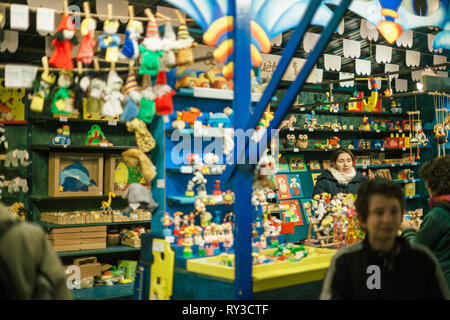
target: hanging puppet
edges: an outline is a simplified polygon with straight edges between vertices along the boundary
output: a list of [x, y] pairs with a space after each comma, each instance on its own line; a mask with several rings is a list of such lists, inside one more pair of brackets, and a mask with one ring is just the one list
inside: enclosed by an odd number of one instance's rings
[[102, 98], [106, 85], [105, 81], [98, 78], [91, 78], [87, 76], [82, 78], [79, 85], [82, 90], [87, 93], [86, 106], [86, 112], [90, 115], [102, 115], [103, 106], [104, 102]]
[[35, 112], [42, 112], [44, 107], [45, 102], [48, 98], [50, 94], [51, 88], [56, 81], [56, 75], [52, 74], [45, 70], [41, 75], [41, 80], [35, 80], [33, 84], [34, 90], [30, 106], [30, 109]]
[[103, 96], [105, 102], [103, 106], [102, 114], [107, 116], [114, 117], [119, 115], [123, 113], [122, 104], [123, 100], [124, 102], [124, 97], [120, 90], [122, 86], [123, 81], [115, 71], [111, 70], [108, 75], [107, 82], [107, 86], [104, 92], [104, 98]]
[[125, 33], [125, 40], [123, 45], [119, 53], [119, 59], [123, 60], [132, 59], [137, 59], [139, 56], [139, 47], [138, 40], [143, 31], [143, 26], [142, 22], [135, 20], [130, 20], [127, 26]]
[[58, 88], [55, 93], [53, 98], [51, 112], [54, 114], [72, 114], [74, 109], [74, 93], [69, 89], [72, 85], [73, 81], [73, 75], [71, 71], [62, 70], [59, 75], [57, 82]]
[[76, 58], [76, 60], [81, 62], [86, 65], [91, 64], [94, 56], [94, 49], [96, 45], [95, 34], [96, 25], [96, 21], [90, 17], [89, 8], [89, 2], [84, 2], [85, 8], [86, 18], [82, 21], [80, 29], [82, 35], [82, 39], [80, 45]]
[[366, 100], [363, 100], [364, 110], [365, 111], [374, 112], [376, 107], [378, 99], [378, 87], [375, 78], [371, 77], [370, 79], [371, 89], [371, 94], [366, 103]]
[[73, 64], [71, 53], [74, 45], [78, 44], [78, 41], [76, 37], [74, 37], [76, 30], [73, 24], [71, 17], [64, 12], [56, 33], [52, 40], [52, 45], [56, 47], [49, 60], [49, 64], [57, 68], [66, 69], [73, 69], [74, 65]]
[[146, 34], [145, 38], [139, 47], [142, 57], [142, 62], [139, 71], [138, 70], [139, 75], [148, 74], [152, 77], [156, 77], [159, 69], [159, 61], [163, 54], [161, 41], [155, 17], [153, 15], [149, 9], [145, 11], [149, 19], [147, 27]]
[[119, 21], [115, 20], [109, 20], [109, 19], [104, 22], [104, 33], [100, 35], [98, 40], [99, 42], [99, 47], [103, 50], [105, 50], [105, 60], [109, 62], [117, 62], [118, 60], [119, 45], [121, 40], [119, 36], [116, 34], [119, 27]]
[[442, 155], [445, 156], [445, 146], [448, 141], [447, 136], [448, 136], [449, 124], [447, 123], [449, 115], [449, 111], [444, 106], [443, 96], [440, 101], [440, 106], [437, 105], [437, 100], [441, 97], [437, 97], [433, 99], [435, 103], [436, 124], [434, 127], [434, 133], [438, 148], [438, 157], [442, 156], [441, 155], [441, 148], [442, 150]]
[[156, 109], [155, 102], [154, 103], [155, 96], [154, 94], [151, 86], [149, 86], [146, 88], [141, 92], [142, 96], [140, 103], [139, 111], [138, 115], [138, 119], [142, 120], [143, 122], [150, 123], [152, 122], [154, 117], [156, 113]]
[[178, 29], [178, 33], [177, 48], [178, 50], [176, 56], [176, 62], [177, 66], [181, 67], [180, 72], [184, 71], [185, 67], [189, 66], [189, 65], [194, 63], [193, 49], [198, 45], [194, 40], [189, 34], [188, 29], [186, 25], [185, 20], [180, 17], [180, 25]]
[[177, 45], [176, 35], [170, 22], [171, 21], [167, 21], [165, 25], [164, 32], [164, 37], [162, 43], [163, 55], [160, 60], [160, 71], [168, 72], [176, 66], [176, 62], [175, 49]]
[[167, 84], [166, 72], [160, 71], [157, 76], [156, 82], [153, 88], [154, 99], [156, 110], [157, 115], [167, 115], [173, 113], [173, 105], [172, 96], [175, 95], [175, 91]]
[[139, 102], [141, 99], [141, 94], [139, 90], [134, 71], [130, 70], [127, 79], [125, 83], [125, 87], [126, 97], [125, 108], [120, 118], [121, 121], [130, 121], [138, 117], [139, 109]]

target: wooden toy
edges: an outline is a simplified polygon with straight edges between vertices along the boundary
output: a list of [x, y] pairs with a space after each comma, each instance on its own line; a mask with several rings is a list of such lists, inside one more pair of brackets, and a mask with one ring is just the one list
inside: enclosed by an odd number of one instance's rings
[[435, 107], [436, 121], [436, 125], [434, 126], [434, 130], [435, 138], [437, 143], [438, 151], [438, 157], [442, 156], [441, 155], [441, 148], [442, 150], [442, 155], [445, 156], [445, 146], [448, 141], [448, 132], [450, 128], [450, 119], [449, 110], [445, 108], [441, 108]]
[[283, 120], [280, 126], [280, 129], [287, 129], [292, 128], [294, 127], [294, 123], [296, 123], [296, 119], [295, 115], [290, 115], [288, 119], [287, 120]]
[[58, 128], [57, 131], [57, 136], [56, 136], [52, 139], [52, 143], [55, 145], [58, 145], [67, 146], [71, 144], [70, 133], [70, 129], [69, 125], [63, 125], [62, 128]]
[[308, 135], [304, 134], [300, 134], [296, 143], [297, 147], [301, 149], [307, 149], [308, 147]]
[[295, 134], [291, 133], [293, 134], [287, 134], [285, 139], [283, 139], [283, 147], [287, 149], [290, 148], [295, 148], [296, 144], [296, 138]]
[[108, 141], [102, 131], [99, 125], [92, 125], [91, 129], [89, 131], [85, 140], [85, 145], [90, 146], [107, 146], [105, 147], [113, 146], [113, 144]]

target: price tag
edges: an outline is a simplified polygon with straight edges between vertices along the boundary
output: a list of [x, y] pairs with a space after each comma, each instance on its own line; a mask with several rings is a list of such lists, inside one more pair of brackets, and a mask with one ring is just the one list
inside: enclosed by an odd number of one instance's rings
[[271, 199], [275, 198], [275, 194], [273, 193], [269, 193], [268, 195], [267, 193], [267, 198], [270, 199]]
[[221, 195], [214, 195], [213, 198], [214, 203], [219, 203], [223, 202], [223, 196]]
[[404, 151], [406, 151], [406, 148], [401, 149]]
[[181, 173], [186, 174], [191, 174], [193, 172], [193, 168], [189, 166], [182, 166], [181, 169]]
[[165, 240], [170, 243], [174, 243], [175, 241], [175, 240], [174, 236], [167, 236], [166, 235]]
[[132, 220], [138, 220], [139, 216], [137, 214], [133, 214], [131, 217]]
[[334, 132], [339, 132], [339, 129], [336, 128], [335, 127]]
[[108, 147], [108, 144], [104, 143], [100, 143], [100, 147]]
[[380, 130], [378, 129], [375, 131], [378, 133], [380, 133]]
[[294, 148], [294, 152], [299, 152], [299, 149], [298, 148]]
[[294, 131], [295, 130], [294, 127], [290, 127], [289, 130], [290, 131]]
[[305, 107], [301, 107], [300, 110], [301, 111], [305, 111]]
[[154, 241], [153, 240], [152, 247], [152, 251], [157, 252], [164, 252], [164, 242]]
[[108, 121], [108, 125], [113, 126], [117, 126], [117, 121], [114, 119], [109, 119]]
[[314, 128], [309, 128], [309, 132], [313, 132], [314, 130]]
[[384, 151], [385, 151], [385, 148], [382, 148], [379, 150]]
[[68, 122], [68, 117], [64, 116], [60, 116], [62, 117], [59, 117], [59, 121], [62, 122]]

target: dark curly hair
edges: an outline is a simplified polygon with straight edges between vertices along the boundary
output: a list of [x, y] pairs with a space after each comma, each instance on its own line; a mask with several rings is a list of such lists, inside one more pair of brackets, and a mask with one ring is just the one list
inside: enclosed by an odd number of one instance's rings
[[431, 190], [435, 196], [447, 194], [450, 194], [450, 154], [445, 156], [439, 157], [426, 162], [420, 169], [420, 175], [424, 182], [427, 187], [431, 189]]
[[399, 184], [387, 179], [383, 178], [376, 178], [372, 180], [367, 180], [360, 184], [357, 193], [357, 197], [355, 202], [355, 206], [358, 217], [359, 220], [365, 223], [369, 214], [369, 207], [370, 197], [376, 194], [384, 195], [389, 198], [394, 198], [398, 199], [401, 207], [402, 213], [404, 212], [406, 205], [403, 189]]

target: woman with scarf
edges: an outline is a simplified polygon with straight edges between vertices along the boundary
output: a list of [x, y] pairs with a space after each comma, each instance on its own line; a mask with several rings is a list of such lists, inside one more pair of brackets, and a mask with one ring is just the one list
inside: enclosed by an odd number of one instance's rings
[[420, 174], [424, 182], [430, 196], [429, 205], [431, 209], [425, 216], [418, 230], [416, 225], [404, 217], [401, 227], [403, 229], [402, 236], [408, 240], [428, 247], [434, 254], [438, 261], [450, 288], [450, 155], [445, 156], [436, 158], [425, 163], [420, 170]]
[[316, 183], [313, 192], [313, 196], [317, 194], [326, 193], [333, 195], [340, 193], [348, 194], [349, 193], [356, 194], [360, 183], [368, 179], [366, 176], [356, 171], [354, 167], [355, 159], [353, 154], [349, 149], [339, 148], [334, 151], [330, 160], [331, 164], [321, 175], [317, 177]]

